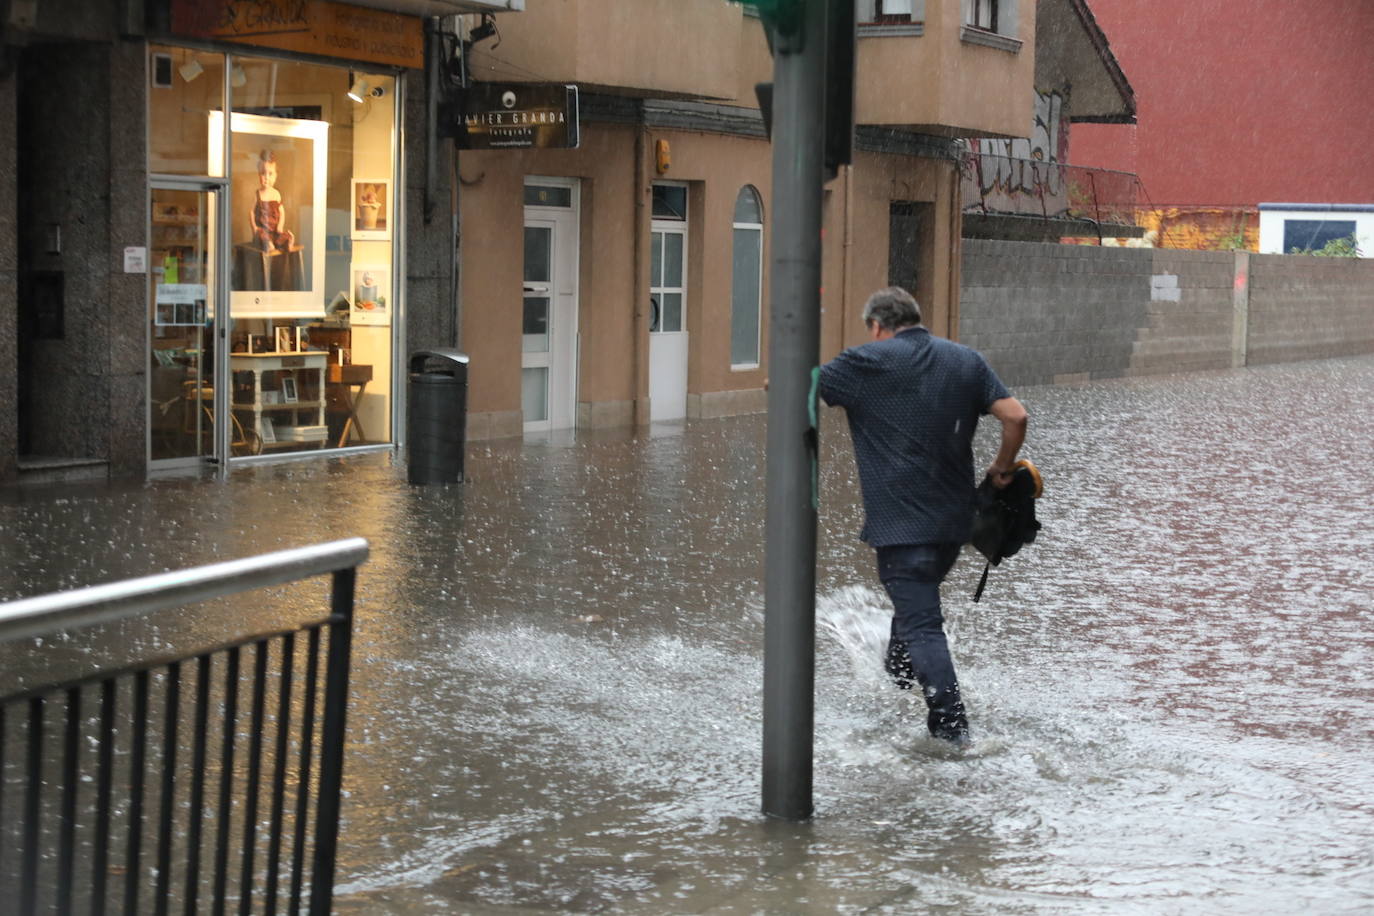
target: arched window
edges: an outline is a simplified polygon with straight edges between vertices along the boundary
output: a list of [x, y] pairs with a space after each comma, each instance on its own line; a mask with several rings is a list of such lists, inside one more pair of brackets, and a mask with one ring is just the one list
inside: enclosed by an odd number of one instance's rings
[[757, 368], [760, 361], [760, 342], [763, 234], [763, 209], [759, 194], [753, 186], [746, 185], [739, 192], [734, 210], [731, 333], [731, 369]]

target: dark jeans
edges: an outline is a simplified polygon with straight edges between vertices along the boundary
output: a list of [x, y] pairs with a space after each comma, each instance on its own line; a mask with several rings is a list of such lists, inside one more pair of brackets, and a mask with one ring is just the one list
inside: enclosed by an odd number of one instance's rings
[[886, 669], [900, 688], [911, 689], [913, 678], [921, 686], [929, 710], [927, 722], [930, 733], [937, 738], [959, 742], [967, 740], [968, 722], [943, 628], [939, 587], [961, 551], [959, 544], [929, 544], [925, 545], [896, 545], [876, 548], [878, 575], [893, 602], [894, 612]]

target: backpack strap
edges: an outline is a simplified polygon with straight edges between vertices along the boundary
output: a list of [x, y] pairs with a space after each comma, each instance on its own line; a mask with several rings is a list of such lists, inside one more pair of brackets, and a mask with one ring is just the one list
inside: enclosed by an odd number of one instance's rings
[[985, 562], [985, 567], [973, 598], [974, 603], [979, 602], [987, 581], [991, 564]]

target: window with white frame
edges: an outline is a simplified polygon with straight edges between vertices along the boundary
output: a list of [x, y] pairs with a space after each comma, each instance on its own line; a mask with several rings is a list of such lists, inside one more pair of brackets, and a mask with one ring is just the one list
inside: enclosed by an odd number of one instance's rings
[[759, 365], [763, 238], [763, 214], [760, 196], [753, 186], [746, 185], [739, 192], [734, 210], [733, 233], [731, 322], [731, 369], [755, 368]]
[[960, 37], [966, 42], [983, 45], [1012, 52], [1018, 52], [1023, 42], [1017, 37], [1019, 29], [1017, 0], [962, 0], [963, 22]]
[[998, 0], [971, 0], [971, 6], [967, 23], [978, 28], [993, 32], [998, 32]]
[[861, 23], [884, 24], [899, 24], [919, 21], [924, 16], [924, 0], [858, 0], [856, 7], [857, 21]]

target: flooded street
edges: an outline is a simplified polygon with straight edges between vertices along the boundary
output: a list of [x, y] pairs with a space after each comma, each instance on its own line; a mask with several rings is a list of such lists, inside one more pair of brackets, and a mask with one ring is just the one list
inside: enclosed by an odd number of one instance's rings
[[[944, 586], [947, 626], [973, 726], [974, 750], [960, 754], [924, 738], [924, 710], [885, 681], [879, 659], [891, 612], [863, 544], [855, 468], [841, 412], [825, 412], [817, 621], [815, 820], [803, 826], [760, 816], [764, 419], [760, 416], [470, 447], [465, 485], [415, 490], [387, 455], [237, 470], [228, 485], [190, 481], [0, 492], [0, 600], [355, 535], [370, 539], [373, 557], [361, 570], [336, 908], [343, 913], [631, 912], [1132, 913], [1370, 912], [1374, 905], [1374, 480], [1368, 469], [1374, 414], [1374, 358], [1015, 391], [1032, 413], [1026, 450], [1045, 475], [1041, 539], [992, 573], [981, 603], [971, 601], [983, 563], [968, 551]], [[118, 655], [119, 643], [264, 625], [324, 593], [316, 583], [160, 618], [141, 634], [55, 640], [68, 660]], [[5, 689], [23, 680], [33, 649], [4, 648]], [[977, 455], [990, 459], [996, 431], [984, 423]]]

